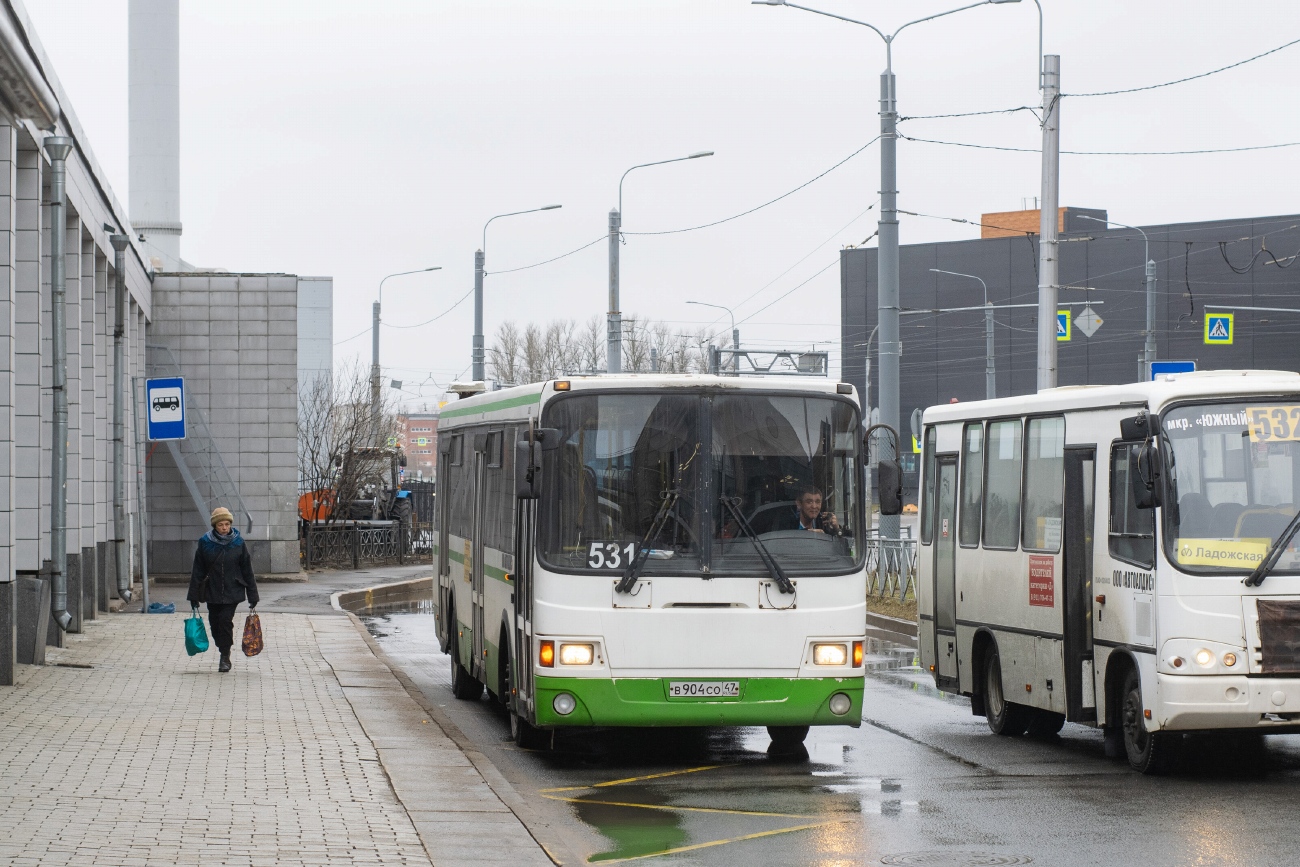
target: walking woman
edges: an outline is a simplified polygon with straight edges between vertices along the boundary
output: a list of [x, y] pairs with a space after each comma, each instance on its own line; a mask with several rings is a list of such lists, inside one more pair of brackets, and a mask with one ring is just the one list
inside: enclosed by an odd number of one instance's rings
[[233, 618], [238, 604], [246, 599], [254, 611], [260, 598], [251, 564], [249, 550], [238, 530], [233, 525], [233, 515], [227, 508], [219, 507], [212, 512], [210, 519], [212, 530], [201, 537], [196, 551], [187, 598], [195, 612], [201, 602], [207, 602], [210, 627], [214, 641], [220, 652], [219, 672], [228, 672], [231, 668], [231, 649], [233, 642]]

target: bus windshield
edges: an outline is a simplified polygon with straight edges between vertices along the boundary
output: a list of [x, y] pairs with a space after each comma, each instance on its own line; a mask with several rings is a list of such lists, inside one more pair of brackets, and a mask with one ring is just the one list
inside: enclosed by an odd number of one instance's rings
[[[1255, 401], [1180, 406], [1165, 413], [1161, 425], [1174, 459], [1169, 475], [1169, 491], [1177, 508], [1166, 508], [1166, 551], [1170, 561], [1186, 572], [1217, 574], [1249, 573], [1256, 567], [1296, 513], [1300, 490], [1300, 397], [1290, 402], [1266, 398]], [[1294, 540], [1278, 562], [1272, 574], [1300, 573], [1300, 553]]]
[[858, 491], [860, 427], [856, 408], [849, 402], [830, 398], [749, 393], [716, 395], [679, 393], [578, 394], [551, 402], [542, 423], [560, 431], [559, 447], [543, 452], [543, 490], [539, 516], [538, 553], [543, 563], [568, 571], [620, 573], [643, 547], [648, 550], [642, 574], [727, 573], [768, 574], [753, 537], [758, 536], [777, 563], [796, 574], [841, 573], [857, 568], [861, 557]]

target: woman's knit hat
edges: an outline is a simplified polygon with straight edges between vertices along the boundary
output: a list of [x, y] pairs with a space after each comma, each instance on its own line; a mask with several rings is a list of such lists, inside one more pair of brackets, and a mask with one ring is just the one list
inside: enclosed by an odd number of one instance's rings
[[233, 525], [233, 515], [230, 510], [224, 507], [218, 507], [211, 513], [210, 522], [214, 528], [221, 521], [230, 521]]

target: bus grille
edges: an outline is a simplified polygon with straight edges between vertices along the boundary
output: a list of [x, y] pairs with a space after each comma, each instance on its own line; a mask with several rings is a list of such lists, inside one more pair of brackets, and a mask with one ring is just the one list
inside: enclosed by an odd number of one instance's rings
[[1300, 601], [1257, 599], [1257, 606], [1262, 656], [1262, 672], [1266, 674], [1300, 674]]

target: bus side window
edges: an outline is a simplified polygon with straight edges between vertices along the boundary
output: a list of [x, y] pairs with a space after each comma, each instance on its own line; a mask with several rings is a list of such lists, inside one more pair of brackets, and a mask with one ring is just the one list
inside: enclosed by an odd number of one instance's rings
[[961, 493], [959, 523], [959, 542], [964, 547], [977, 547], [979, 543], [982, 506], [983, 456], [983, 427], [981, 423], [972, 423], [965, 426], [963, 434], [961, 477]]
[[1065, 421], [1063, 417], [1029, 419], [1026, 432], [1027, 457], [1025, 467], [1025, 485], [1022, 532], [1022, 545], [1024, 549], [1057, 553], [1060, 549], [1062, 533], [1064, 470], [1063, 452], [1065, 439]]
[[1019, 419], [991, 422], [988, 427], [988, 440], [984, 490], [983, 539], [986, 548], [1016, 549], [1020, 533], [1021, 467], [1022, 458], [1021, 439], [1021, 423]]
[[1113, 446], [1111, 454], [1110, 479], [1109, 554], [1116, 559], [1149, 569], [1155, 568], [1154, 509], [1138, 509], [1130, 481], [1132, 474], [1137, 472], [1136, 462], [1141, 447], [1140, 443], [1128, 443]]
[[935, 427], [930, 427], [926, 430], [923, 450], [924, 472], [924, 487], [922, 494], [920, 521], [921, 544], [930, 545], [933, 536], [934, 500], [936, 477], [936, 450], [937, 444]]

